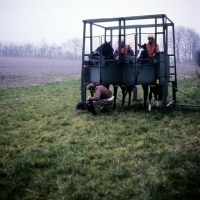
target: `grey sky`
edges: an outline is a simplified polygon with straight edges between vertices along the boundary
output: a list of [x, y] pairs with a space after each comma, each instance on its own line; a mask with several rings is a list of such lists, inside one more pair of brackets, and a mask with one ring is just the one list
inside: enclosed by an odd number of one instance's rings
[[86, 19], [107, 18], [156, 14], [165, 14], [175, 23], [175, 27], [181, 25], [193, 29], [200, 34], [200, 26], [198, 22], [200, 18], [200, 0], [124, 0], [116, 0], [112, 1], [104, 0], [97, 1], [93, 0], [0, 0], [0, 25], [1, 29], [0, 34], [0, 41], [40, 43], [42, 39], [45, 39], [48, 44], [61, 44], [68, 39], [75, 37], [82, 38], [83, 26], [82, 20]]

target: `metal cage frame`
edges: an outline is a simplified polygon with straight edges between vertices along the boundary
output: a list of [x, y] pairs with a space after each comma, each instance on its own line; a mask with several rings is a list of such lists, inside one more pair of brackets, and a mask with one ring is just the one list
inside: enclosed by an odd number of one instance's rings
[[[163, 113], [167, 113], [167, 107], [176, 102], [177, 81], [176, 68], [175, 42], [174, 23], [164, 14], [157, 14], [155, 15], [133, 16], [125, 17], [93, 19], [83, 20], [83, 36], [82, 59], [81, 82], [81, 101], [86, 103], [86, 86], [84, 82], [84, 65], [90, 65], [90, 80], [97, 84], [142, 85], [142, 84], [150, 85], [155, 84], [162, 85], [162, 107]], [[114, 37], [117, 37], [118, 46], [120, 46], [122, 39], [126, 43], [126, 39], [130, 32], [133, 36], [134, 44], [135, 53], [136, 52], [138, 43], [142, 44], [142, 34], [154, 34], [156, 43], [159, 36], [162, 38], [162, 45], [163, 51], [156, 54], [156, 62], [153, 64], [137, 62], [136, 55], [131, 57], [129, 56], [122, 55], [119, 47], [119, 59], [111, 62], [113, 64], [108, 64], [109, 60], [105, 60], [100, 56], [99, 60], [92, 60], [92, 54], [94, 50], [94, 38], [98, 37], [98, 40], [101, 44], [109, 39], [112, 45], [114, 45]], [[172, 89], [172, 100], [167, 103], [168, 89], [169, 84]], [[100, 35], [96, 36], [95, 31], [103, 33]], [[169, 40], [169, 34], [172, 34], [172, 41]], [[171, 43], [169, 48], [169, 41]]]

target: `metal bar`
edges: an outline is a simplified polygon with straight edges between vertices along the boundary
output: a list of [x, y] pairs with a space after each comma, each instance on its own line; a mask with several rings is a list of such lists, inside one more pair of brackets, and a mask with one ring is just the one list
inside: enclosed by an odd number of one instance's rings
[[137, 63], [136, 65], [137, 61], [137, 48], [138, 34], [138, 28], [135, 28], [135, 63], [134, 61], [135, 65], [135, 81], [137, 85], [138, 79], [137, 77], [139, 76], [137, 76], [138, 70]]
[[180, 106], [187, 106], [196, 107], [200, 107], [200, 105], [188, 104], [182, 104], [174, 103], [171, 105]]
[[[146, 19], [161, 18], [166, 17], [166, 15], [164, 14], [159, 14], [155, 15], [151, 15], [137, 16], [123, 17], [109, 18], [93, 19], [83, 20], [83, 22], [89, 23], [93, 22], [91, 23], [95, 23], [106, 22], [117, 21], [121, 19], [122, 20], [137, 20]], [[167, 19], [170, 21], [172, 20]]]
[[172, 23], [175, 24], [171, 21], [173, 20], [171, 20], [165, 15], [164, 17]]
[[155, 42], [154, 49], [154, 53], [156, 53], [157, 39], [157, 18], [155, 18], [155, 26], [154, 24], [155, 30]]
[[93, 25], [101, 28], [105, 28], [105, 27], [98, 24], [93, 24]]
[[86, 102], [86, 86], [84, 84], [84, 60], [85, 56], [84, 58], [85, 50], [85, 41], [86, 27], [86, 23], [84, 23], [83, 26], [83, 38], [82, 53], [82, 61], [81, 76], [81, 100], [82, 102]]
[[176, 100], [172, 100], [171, 102], [167, 104], [167, 107], [174, 103], [175, 101]]
[[195, 99], [183, 92], [177, 88], [173, 86], [169, 85], [171, 87], [172, 87], [183, 94], [195, 101], [199, 103], [200, 103], [200, 101], [196, 99]]
[[121, 20], [119, 20], [119, 37], [118, 46], [118, 50], [119, 54], [118, 58], [121, 62], [121, 47], [120, 49], [121, 45]]
[[[139, 27], [144, 28], [152, 28], [153, 27], [154, 29], [155, 25], [156, 24], [151, 24], [147, 25], [128, 25], [124, 28], [128, 29], [141, 28]], [[102, 27], [105, 28], [108, 30], [113, 29], [111, 30], [119, 29], [119, 26], [111, 26], [107, 27]], [[162, 24], [157, 24], [157, 27], [161, 27], [164, 25]], [[168, 23], [169, 24], [165, 24], [168, 26], [172, 26], [172, 25]]]
[[93, 40], [92, 42], [93, 35], [91, 34], [93, 34], [92, 29], [92, 24], [90, 24], [90, 48], [91, 58], [92, 56]]
[[113, 32], [114, 31], [110, 30], [110, 35], [111, 45], [113, 48]]

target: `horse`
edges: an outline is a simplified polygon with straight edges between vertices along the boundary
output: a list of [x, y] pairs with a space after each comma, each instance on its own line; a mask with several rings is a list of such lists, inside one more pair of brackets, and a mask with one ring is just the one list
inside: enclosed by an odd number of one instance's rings
[[[159, 101], [162, 100], [162, 86], [158, 85], [142, 85], [143, 90], [144, 106], [145, 110], [147, 106], [147, 98], [149, 98], [148, 110], [151, 111], [151, 104], [152, 96], [154, 93], [154, 97], [156, 101], [156, 106], [159, 106]], [[146, 46], [145, 42], [143, 45], [139, 45], [138, 43], [139, 48], [139, 52], [137, 56], [137, 61], [142, 63], [149, 60], [148, 51], [146, 47]], [[148, 87], [150, 87], [150, 92], [148, 95]], [[151, 62], [153, 61], [151, 60], [149, 61]]]
[[[114, 55], [114, 50], [111, 45], [111, 42], [107, 42], [107, 41], [101, 45], [95, 50], [93, 54], [93, 58], [97, 58], [97, 57], [102, 55], [102, 57], [103, 55], [105, 60], [111, 59], [109, 60], [114, 60], [116, 59]], [[118, 86], [120, 86], [122, 90], [122, 104], [120, 105], [124, 106], [126, 94], [126, 89], [130, 87], [131, 86], [126, 86], [126, 87], [119, 85], [113, 85], [114, 90], [114, 94], [113, 94], [115, 98], [114, 97], [113, 108], [114, 110], [116, 107], [116, 100], [118, 88]], [[131, 93], [129, 92], [128, 91], [129, 95], [129, 101], [128, 105], [130, 106]], [[106, 87], [109, 89], [109, 85], [103, 85]], [[107, 61], [108, 63], [112, 61]]]
[[[122, 87], [120, 86], [122, 90], [122, 94], [124, 94], [122, 97], [122, 106], [124, 106], [125, 100], [126, 95], [128, 94], [129, 95], [128, 98], [128, 106], [130, 106], [131, 98], [131, 93], [133, 92], [134, 93], [134, 91], [133, 91], [136, 86], [134, 85], [130, 85]], [[140, 102], [139, 101], [139, 100], [133, 98], [133, 102], [134, 101]], [[133, 93], [133, 97], [134, 97], [134, 95]], [[137, 90], [137, 88], [135, 89]], [[137, 91], [135, 92], [137, 93]]]
[[111, 41], [109, 42], [106, 41], [106, 42], [101, 45], [94, 51], [93, 56], [98, 56], [103, 55], [104, 57], [104, 59], [115, 59], [114, 52], [114, 50], [111, 45]]

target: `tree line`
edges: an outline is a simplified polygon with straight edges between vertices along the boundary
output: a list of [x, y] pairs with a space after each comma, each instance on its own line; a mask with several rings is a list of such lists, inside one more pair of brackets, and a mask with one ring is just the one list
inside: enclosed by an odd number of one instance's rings
[[[176, 61], [179, 62], [184, 62], [189, 63], [198, 61], [197, 60], [197, 52], [200, 51], [200, 36], [197, 32], [192, 29], [181, 26], [179, 26], [175, 28], [175, 47]], [[172, 47], [172, 40], [173, 42], [172, 34], [170, 34], [169, 37], [169, 47], [173, 48]]]
[[42, 39], [39, 46], [38, 46], [28, 43], [24, 45], [17, 45], [13, 43], [8, 44], [10, 45], [4, 44], [4, 45], [0, 43], [0, 56], [17, 57], [26, 57], [45, 58], [68, 59], [80, 59], [81, 57], [82, 44], [81, 39], [77, 38], [73, 38], [69, 40], [68, 40], [61, 45], [58, 46], [54, 44], [50, 45], [48, 45], [46, 41]]
[[[0, 56], [24, 57], [39, 57], [46, 58], [69, 59], [81, 59], [82, 41], [80, 38], [75, 38], [65, 41], [62, 45], [58, 46], [54, 44], [48, 45], [44, 39], [42, 39], [40, 45], [36, 46], [28, 43], [24, 45], [16, 45], [12, 43], [8, 45], [4, 45], [0, 43]], [[200, 36], [197, 32], [192, 29], [181, 26], [177, 26], [175, 29], [175, 48], [176, 58], [177, 62], [185, 62], [189, 63], [194, 62], [200, 67]], [[172, 49], [172, 40], [173, 42], [172, 34], [170, 34], [168, 44]]]

